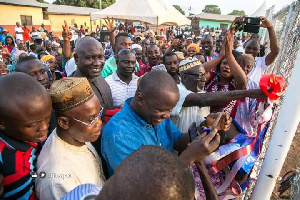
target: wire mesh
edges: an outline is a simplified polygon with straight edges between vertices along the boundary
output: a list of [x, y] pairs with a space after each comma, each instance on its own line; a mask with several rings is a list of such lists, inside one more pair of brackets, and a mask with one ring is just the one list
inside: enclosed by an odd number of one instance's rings
[[[300, 1], [298, 0], [274, 14], [272, 12], [272, 7], [266, 14], [272, 16], [267, 17], [273, 24], [279, 41], [280, 47], [280, 52], [273, 64], [269, 67], [266, 73], [271, 73], [281, 75], [285, 80], [288, 86], [289, 81], [295, 61], [300, 45]], [[273, 131], [276, 124], [278, 115], [284, 98], [283, 94], [275, 107], [272, 119], [270, 123], [270, 126], [266, 134], [261, 152], [257, 160], [254, 165], [253, 169], [250, 175], [250, 181], [248, 187], [244, 192], [241, 199], [245, 200], [250, 199], [253, 190], [257, 179], [268, 148]], [[300, 174], [298, 173], [292, 186], [291, 193], [291, 199], [300, 199]], [[262, 43], [269, 42], [268, 34], [265, 34]]]

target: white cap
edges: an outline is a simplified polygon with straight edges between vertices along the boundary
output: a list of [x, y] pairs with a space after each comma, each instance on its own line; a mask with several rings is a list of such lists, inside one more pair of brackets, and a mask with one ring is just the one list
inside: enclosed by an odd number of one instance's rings
[[142, 50], [142, 46], [138, 44], [133, 44], [132, 47], [132, 49], [137, 49], [135, 48]]

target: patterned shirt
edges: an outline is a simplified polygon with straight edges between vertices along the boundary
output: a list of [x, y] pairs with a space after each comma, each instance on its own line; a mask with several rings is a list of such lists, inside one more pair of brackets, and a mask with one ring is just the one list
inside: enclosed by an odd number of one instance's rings
[[123, 108], [126, 99], [134, 96], [137, 89], [137, 84], [138, 78], [136, 75], [132, 74], [132, 79], [129, 84], [126, 83], [121, 80], [118, 76], [116, 71], [114, 71], [112, 75], [109, 76], [105, 79], [108, 84], [110, 87], [112, 95], [113, 100], [113, 104], [115, 108]]
[[[214, 71], [211, 71], [210, 74], [210, 80], [206, 86], [205, 89], [206, 92], [211, 92], [222, 91], [226, 92], [229, 91], [236, 90], [236, 85], [234, 79], [230, 79], [232, 80], [228, 83], [224, 85], [221, 85], [219, 82], [220, 77], [219, 79], [220, 74]], [[219, 111], [219, 112], [224, 110], [224, 112], [228, 113], [233, 118], [235, 118], [236, 111], [239, 101], [237, 100], [233, 100], [228, 103], [224, 105], [220, 106], [211, 106], [210, 108], [210, 112]]]
[[[256, 113], [257, 108], [259, 103], [259, 100], [247, 97], [242, 99], [241, 99], [238, 107], [237, 108], [237, 113], [236, 111], [235, 119], [242, 127], [247, 133], [247, 134], [251, 136], [255, 136], [257, 134]], [[248, 79], [248, 82], [246, 88], [247, 90], [252, 89], [259, 89], [259, 88], [258, 84], [250, 79]]]
[[35, 166], [38, 150], [39, 152], [39, 144], [35, 143], [15, 140], [10, 138], [0, 131], [0, 172], [4, 178], [2, 183], [4, 188], [4, 198], [11, 199], [27, 199], [32, 200], [37, 199], [34, 190], [34, 180], [31, 175], [35, 170]]

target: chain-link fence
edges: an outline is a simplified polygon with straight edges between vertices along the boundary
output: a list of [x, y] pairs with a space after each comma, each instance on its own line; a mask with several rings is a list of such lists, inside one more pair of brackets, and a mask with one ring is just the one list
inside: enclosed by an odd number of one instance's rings
[[[269, 9], [266, 14], [267, 18], [272, 22], [276, 31], [277, 37], [279, 41], [280, 48], [280, 52], [275, 61], [268, 69], [267, 72], [268, 73], [278, 74], [284, 77], [288, 86], [289, 81], [295, 61], [300, 45], [300, 0], [298, 0], [274, 14], [273, 13], [274, 8]], [[261, 152], [256, 162], [250, 175], [251, 180], [248, 189], [243, 193], [242, 200], [250, 199], [253, 190], [266, 154], [267, 149], [269, 145], [272, 134], [277, 121], [278, 116], [284, 96], [284, 94], [280, 99], [274, 111], [273, 117], [271, 121], [270, 126], [266, 134]], [[291, 191], [291, 199], [299, 199], [300, 193], [300, 175], [295, 177], [294, 186]], [[261, 43], [269, 42], [268, 34], [264, 34]]]

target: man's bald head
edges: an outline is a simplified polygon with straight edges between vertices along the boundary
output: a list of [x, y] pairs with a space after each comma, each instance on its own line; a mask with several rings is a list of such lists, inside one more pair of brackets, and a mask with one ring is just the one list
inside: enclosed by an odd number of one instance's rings
[[45, 98], [50, 99], [50, 97], [46, 89], [33, 78], [25, 73], [16, 72], [5, 76], [0, 77], [0, 93], [3, 95], [0, 95], [0, 117], [5, 117], [7, 112], [11, 112], [11, 108], [17, 105], [21, 108], [24, 103], [28, 105], [35, 101], [39, 101]]
[[47, 89], [49, 89], [51, 85], [46, 69], [43, 64], [40, 60], [32, 56], [28, 56], [21, 59], [20, 60], [16, 66], [16, 72], [22, 72], [27, 74], [33, 77], [42, 85]]
[[252, 40], [247, 41], [245, 48], [245, 53], [248, 54], [253, 54], [251, 55], [255, 58], [258, 54], [260, 50], [260, 45], [259, 41], [255, 39], [250, 39]]
[[158, 146], [147, 145], [142, 147], [127, 157], [117, 168], [114, 174], [104, 186], [97, 199], [109, 199], [114, 200], [118, 199], [129, 200], [135, 199], [152, 200], [192, 200], [194, 195], [194, 182], [192, 174], [189, 170], [177, 157], [167, 150]]
[[170, 118], [170, 114], [172, 110], [176, 105], [179, 99], [179, 91], [176, 84], [174, 80], [167, 72], [158, 70], [160, 71], [154, 71], [147, 73], [142, 77], [138, 87], [134, 98], [131, 102], [131, 106], [135, 109], [137, 114], [146, 122], [151, 125], [156, 126], [160, 124], [165, 119]]
[[144, 94], [146, 98], [152, 99], [153, 98], [155, 99], [160, 97], [161, 99], [161, 95], [166, 92], [175, 93], [179, 93], [178, 87], [177, 87], [176, 83], [172, 77], [166, 72], [158, 70], [159, 71], [152, 71], [148, 73], [142, 77], [138, 87], [137, 89], [137, 93], [140, 92]]
[[96, 45], [96, 46], [101, 48], [102, 50], [102, 47], [98, 41], [95, 38], [88, 36], [82, 38], [77, 41], [75, 47], [75, 51], [77, 55], [81, 53], [83, 49], [86, 49], [88, 45]]
[[74, 58], [75, 58], [75, 62], [77, 66], [77, 68], [86, 78], [91, 79], [98, 77], [104, 65], [105, 60], [104, 59], [103, 51], [102, 47], [98, 41], [94, 38], [90, 37], [82, 37], [76, 44]]

